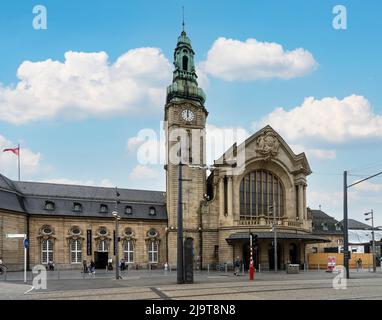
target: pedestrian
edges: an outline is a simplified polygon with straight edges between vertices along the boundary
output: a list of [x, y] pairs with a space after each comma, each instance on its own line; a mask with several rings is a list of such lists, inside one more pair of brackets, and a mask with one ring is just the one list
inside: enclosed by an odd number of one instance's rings
[[3, 261], [1, 257], [0, 258], [0, 274], [4, 274], [3, 273], [6, 268], [6, 267], [3, 263]]
[[83, 272], [84, 274], [88, 272], [87, 261], [85, 260], [83, 260]]
[[240, 259], [238, 256], [235, 261], [235, 265], [234, 263], [235, 268], [234, 275], [239, 276], [240, 270], [240, 266], [241, 264]]
[[359, 258], [359, 264], [362, 271], [363, 265], [363, 263], [361, 258]]
[[95, 276], [95, 264], [93, 260], [91, 260], [90, 265], [90, 271], [93, 276]]

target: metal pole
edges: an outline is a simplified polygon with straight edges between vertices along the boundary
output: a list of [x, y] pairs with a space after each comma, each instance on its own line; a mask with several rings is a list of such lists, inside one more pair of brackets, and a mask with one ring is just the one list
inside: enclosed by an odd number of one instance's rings
[[274, 236], [274, 269], [276, 273], [278, 268], [277, 253], [277, 236], [275, 218], [275, 210], [273, 210], [273, 218]]
[[347, 178], [347, 171], [344, 171], [343, 192], [343, 228], [344, 248], [343, 252], [344, 256], [344, 266], [346, 270], [346, 278], [348, 279], [350, 278], [349, 273], [349, 268], [348, 237], [348, 198], [347, 191], [348, 193]]
[[24, 244], [23, 242], [24, 246], [24, 283], [27, 283], [27, 249], [25, 243], [26, 238], [27, 240], [26, 236], [28, 235], [25, 235], [24, 240]]
[[118, 238], [119, 220], [117, 216], [116, 218], [116, 223], [115, 227], [116, 231], [115, 239], [116, 255], [116, 278], [117, 280], [120, 279], [119, 268], [119, 245]]
[[184, 283], [183, 260], [183, 218], [182, 195], [182, 164], [180, 161], [178, 168], [179, 168], [178, 187], [178, 229], [177, 252], [177, 282], [178, 284], [182, 284]]
[[375, 251], [375, 240], [374, 223], [374, 219], [373, 210], [371, 210], [372, 229], [372, 244], [373, 256], [372, 254], [373, 262], [373, 271], [375, 274], [376, 270], [376, 266]]
[[18, 179], [20, 182], [20, 154], [21, 156], [20, 147], [20, 143], [18, 143]]

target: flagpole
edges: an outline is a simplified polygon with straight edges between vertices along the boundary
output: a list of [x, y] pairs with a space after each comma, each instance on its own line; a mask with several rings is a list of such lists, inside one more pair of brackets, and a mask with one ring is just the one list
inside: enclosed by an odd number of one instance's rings
[[21, 154], [20, 149], [20, 143], [18, 143], [18, 179], [20, 182], [20, 152]]

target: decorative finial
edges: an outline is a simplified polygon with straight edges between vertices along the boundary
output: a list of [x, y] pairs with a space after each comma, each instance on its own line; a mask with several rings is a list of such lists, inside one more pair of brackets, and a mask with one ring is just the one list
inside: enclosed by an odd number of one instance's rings
[[182, 13], [183, 17], [182, 21], [183, 33], [185, 31], [185, 27], [184, 16], [184, 6], [182, 6]]

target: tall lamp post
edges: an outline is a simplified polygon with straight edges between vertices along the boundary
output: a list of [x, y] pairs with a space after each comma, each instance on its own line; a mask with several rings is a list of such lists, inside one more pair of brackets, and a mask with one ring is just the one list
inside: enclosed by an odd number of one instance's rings
[[373, 271], [375, 274], [376, 270], [376, 265], [375, 248], [375, 240], [374, 223], [374, 217], [373, 210], [369, 211], [371, 212], [364, 213], [365, 216], [369, 216], [370, 214], [370, 217], [364, 219], [367, 221], [371, 220], [372, 224], [372, 249], [373, 255], [372, 253], [373, 261]]
[[118, 213], [118, 207], [119, 201], [118, 199], [120, 195], [118, 191], [117, 187], [115, 188], [116, 196], [115, 205], [115, 209], [112, 213], [112, 214], [115, 219], [115, 236], [114, 243], [116, 259], [116, 267], [115, 265], [116, 273], [116, 280], [122, 279], [119, 273], [119, 235], [118, 237], [119, 231], [119, 221], [121, 218], [119, 214]]
[[275, 215], [276, 213], [274, 209], [274, 205], [269, 207], [269, 212], [272, 213], [273, 217], [273, 226], [271, 230], [272, 231], [274, 232], [274, 269], [276, 273], [278, 271], [277, 246], [277, 238], [276, 221], [276, 217]]
[[344, 257], [344, 266], [346, 270], [346, 278], [348, 279], [350, 278], [349, 269], [349, 263], [350, 255], [348, 245], [348, 198], [347, 194], [349, 188], [370, 179], [382, 174], [382, 172], [372, 175], [366, 178], [349, 185], [347, 183], [348, 172], [344, 170], [343, 185], [343, 227], [344, 247], [344, 251], [343, 249]]

